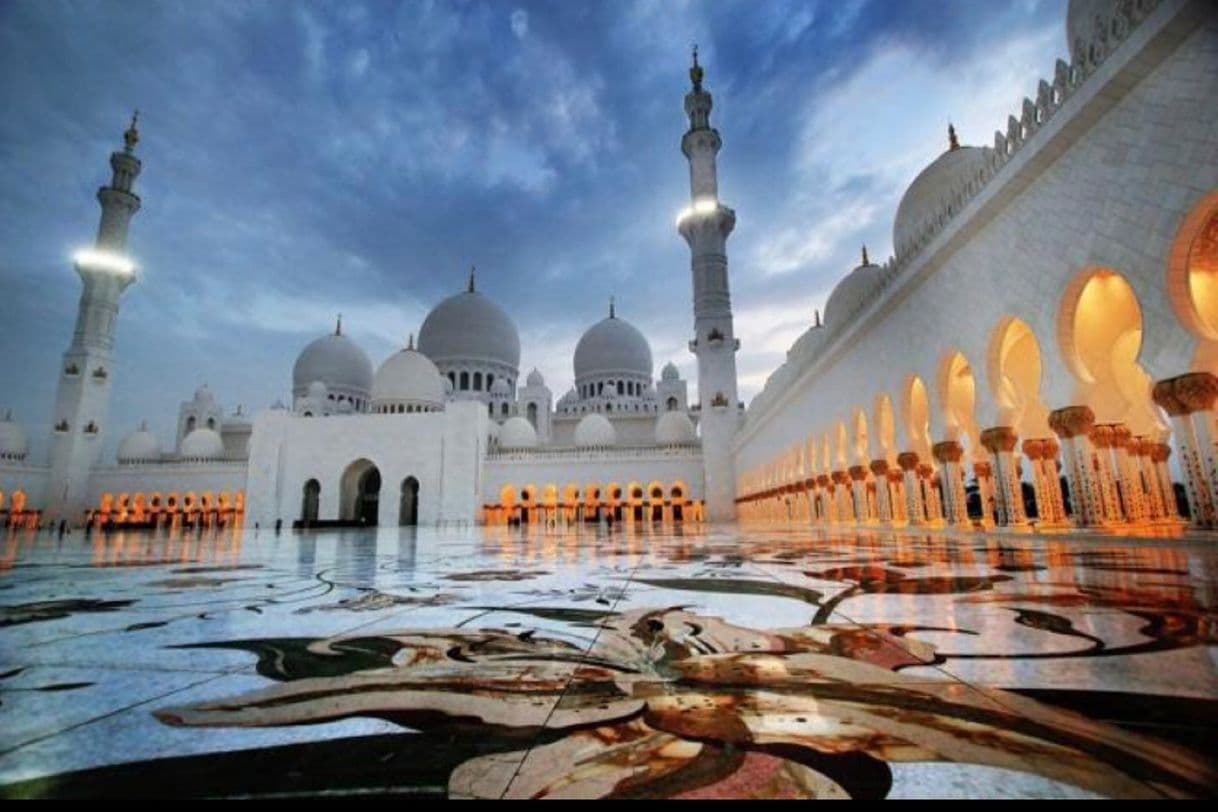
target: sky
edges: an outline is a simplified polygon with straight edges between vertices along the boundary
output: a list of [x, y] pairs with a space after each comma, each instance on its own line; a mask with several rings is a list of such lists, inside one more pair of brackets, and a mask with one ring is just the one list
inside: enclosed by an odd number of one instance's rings
[[680, 150], [691, 43], [697, 43], [724, 148], [719, 155], [720, 197], [738, 213], [729, 253], [742, 399], [751, 400], [866, 245], [874, 261], [892, 254], [892, 216], [909, 181], [947, 147], [946, 124], [953, 121], [964, 144], [986, 145], [1065, 52], [1065, 0], [420, 0], [360, 2], [185, 0], [6, 0], [0, 11], [0, 336], [0, 405], [28, 428], [35, 458], [45, 450], [59, 361], [71, 338], [80, 286], [68, 257], [94, 240], [99, 214], [95, 190], [110, 181], [108, 162], [135, 107], [140, 110], [141, 209], [132, 222], [128, 249], [141, 269], [119, 312], [107, 453], [143, 419], [170, 446], [179, 404], [206, 382], [226, 409], [255, 412], [290, 396], [292, 361], [307, 342], [333, 329], [336, 315], [377, 364], [404, 345], [433, 305], [463, 288], [470, 265], [478, 267], [478, 288], [510, 312], [521, 333], [523, 375], [537, 366], [558, 399], [572, 384], [573, 349], [583, 331], [606, 315], [609, 298], [651, 341], [656, 370], [673, 360], [696, 393], [688, 249], [674, 228], [676, 215], [689, 202], [688, 169]]

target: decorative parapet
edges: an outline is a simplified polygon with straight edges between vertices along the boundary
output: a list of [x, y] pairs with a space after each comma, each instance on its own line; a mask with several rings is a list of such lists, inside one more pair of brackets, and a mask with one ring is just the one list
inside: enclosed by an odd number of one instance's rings
[[651, 447], [638, 447], [587, 449], [568, 447], [542, 447], [530, 449], [492, 450], [487, 455], [487, 462], [524, 462], [533, 461], [586, 460], [607, 461], [627, 459], [671, 459], [694, 460], [701, 459], [701, 446], [653, 446]]
[[917, 234], [905, 244], [893, 247], [897, 254], [883, 264], [870, 289], [860, 296], [851, 312], [834, 316], [832, 326], [827, 325], [819, 341], [810, 342], [806, 352], [789, 354], [788, 360], [771, 375], [763, 389], [750, 403], [746, 419], [751, 421], [764, 412], [832, 345], [835, 338], [855, 322], [857, 316], [868, 307], [921, 256], [922, 252], [945, 228], [1029, 142], [1096, 71], [1164, 0], [1114, 0], [1106, 14], [1094, 17], [1090, 41], [1071, 43], [1071, 63], [1057, 59], [1052, 80], [1040, 79], [1035, 99], [1024, 97], [1017, 115], [1009, 115], [1005, 131], [996, 129], [992, 147], [985, 147], [986, 162], [978, 172], [955, 188], [941, 207]]

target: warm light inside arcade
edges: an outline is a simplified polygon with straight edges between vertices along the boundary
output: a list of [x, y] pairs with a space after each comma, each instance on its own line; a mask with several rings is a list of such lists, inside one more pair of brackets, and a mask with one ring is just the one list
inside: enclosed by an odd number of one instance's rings
[[0, 527], [28, 529], [37, 528], [41, 518], [41, 511], [28, 506], [26, 493], [19, 488], [7, 493], [0, 489]]
[[221, 528], [240, 527], [245, 509], [245, 493], [240, 490], [216, 492], [209, 491], [110, 493], [103, 493], [87, 517], [87, 524], [96, 528], [121, 527], [183, 527]]
[[[1218, 530], [1218, 191], [1207, 195], [1184, 222], [1165, 265], [1170, 314], [1193, 335], [1193, 345], [1175, 376], [1152, 378], [1141, 360], [1161, 352], [1135, 285], [1118, 267], [1081, 267], [1056, 300], [1056, 335], [1039, 334], [1016, 312], [993, 324], [985, 347], [941, 346], [937, 370], [911, 370], [901, 380], [875, 381], [877, 392], [866, 402], [843, 403], [809, 420], [808, 434], [777, 457], [743, 472], [738, 483], [738, 510], [741, 518], [822, 523], [1059, 529], [1081, 527], [1123, 532], [1161, 528]], [[1065, 385], [1046, 386], [1045, 371], [1051, 363], [1059, 371]], [[980, 414], [997, 415], [993, 425], [981, 422]]]
[[506, 484], [500, 490], [498, 503], [483, 505], [483, 520], [487, 525], [530, 524], [557, 526], [605, 522], [624, 524], [669, 524], [703, 521], [704, 506], [701, 500], [692, 499], [687, 485], [682, 480], [668, 483], [652, 480], [601, 483], [595, 482], [578, 483]]

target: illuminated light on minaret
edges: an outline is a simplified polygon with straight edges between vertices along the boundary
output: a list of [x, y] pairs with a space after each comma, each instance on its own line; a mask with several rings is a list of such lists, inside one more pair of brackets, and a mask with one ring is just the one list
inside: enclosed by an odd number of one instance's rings
[[712, 522], [732, 521], [735, 517], [735, 482], [732, 443], [739, 425], [735, 355], [740, 345], [734, 335], [730, 296], [726, 242], [736, 223], [735, 212], [718, 201], [716, 158], [722, 144], [719, 133], [709, 125], [713, 97], [702, 88], [704, 73], [698, 62], [696, 45], [690, 75], [693, 87], [685, 98], [684, 108], [691, 124], [680, 145], [690, 165], [691, 204], [678, 219], [678, 230], [691, 249], [695, 337], [689, 347], [697, 357], [699, 398], [707, 517]]
[[88, 506], [88, 484], [90, 471], [100, 459], [112, 383], [114, 333], [121, 295], [136, 279], [136, 267], [125, 251], [131, 217], [140, 209], [140, 198], [131, 191], [142, 164], [133, 152], [139, 140], [138, 110], [124, 134], [124, 148], [111, 154], [112, 181], [97, 192], [102, 212], [94, 247], [77, 252], [72, 259], [83, 285], [72, 340], [63, 358], [59, 376], [50, 447], [50, 472], [46, 512], [51, 519], [80, 523]]

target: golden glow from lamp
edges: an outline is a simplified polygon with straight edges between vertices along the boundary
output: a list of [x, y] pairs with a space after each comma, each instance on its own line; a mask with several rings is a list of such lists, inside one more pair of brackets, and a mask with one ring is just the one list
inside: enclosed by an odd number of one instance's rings
[[716, 212], [719, 208], [719, 204], [716, 198], [710, 197], [704, 197], [694, 201], [692, 205], [685, 208], [680, 212], [677, 218], [677, 224], [678, 226], [690, 216], [696, 214], [703, 215]]
[[73, 254], [73, 262], [78, 266], [111, 272], [123, 275], [133, 275], [136, 270], [135, 264], [129, 259], [121, 255], [95, 249], [83, 249]]

